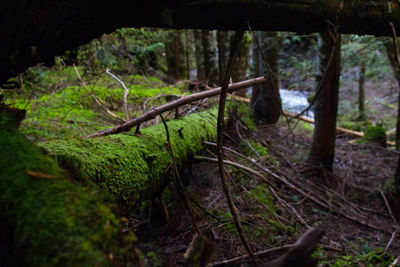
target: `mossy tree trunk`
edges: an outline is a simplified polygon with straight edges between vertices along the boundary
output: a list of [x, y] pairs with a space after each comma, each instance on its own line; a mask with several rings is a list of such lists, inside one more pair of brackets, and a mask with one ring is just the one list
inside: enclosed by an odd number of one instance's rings
[[[317, 75], [317, 83], [320, 84], [325, 71], [325, 77], [321, 85], [316, 89], [320, 91], [315, 101], [315, 107], [314, 111], [315, 117], [315, 125], [313, 137], [313, 141], [309, 158], [310, 162], [318, 166], [321, 164], [328, 170], [332, 170], [335, 152], [336, 130], [336, 121], [338, 105], [338, 95], [340, 72], [340, 59], [341, 43], [339, 35], [336, 41], [336, 45], [330, 34], [326, 33], [320, 33], [318, 39], [318, 43], [319, 53], [318, 57], [319, 61], [319, 72]], [[331, 61], [328, 69], [326, 70], [333, 47], [335, 47]]]
[[[232, 82], [238, 82], [246, 80], [246, 76], [247, 70], [249, 67], [250, 48], [251, 44], [251, 39], [248, 32], [247, 32], [242, 40], [242, 43], [237, 52], [237, 55], [234, 62], [235, 67], [232, 72]], [[243, 90], [236, 91], [238, 95], [243, 97], [246, 95], [247, 89], [243, 89]]]
[[366, 119], [365, 108], [365, 81], [366, 63], [366, 59], [363, 59], [361, 62], [360, 68], [359, 81], [359, 91], [358, 100], [359, 118], [360, 120], [364, 120]]
[[[267, 123], [272, 124], [277, 122], [281, 113], [281, 100], [279, 92], [278, 58], [279, 52], [279, 41], [275, 32], [254, 32], [257, 38], [262, 52], [260, 50], [254, 39], [253, 42], [253, 58], [254, 72], [255, 76], [260, 76], [262, 75], [268, 78], [268, 82], [260, 85], [254, 86], [252, 91], [251, 102], [253, 110], [253, 114], [255, 119], [263, 121]], [[268, 73], [268, 72], [264, 56], [266, 57], [272, 73]]]

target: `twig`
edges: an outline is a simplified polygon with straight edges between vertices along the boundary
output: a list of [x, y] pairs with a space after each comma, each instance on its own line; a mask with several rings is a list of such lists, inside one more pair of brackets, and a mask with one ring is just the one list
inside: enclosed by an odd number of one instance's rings
[[392, 22], [388, 22], [389, 26], [391, 27], [393, 38], [394, 52], [399, 69], [400, 67], [400, 56], [399, 49], [397, 43], [397, 37], [396, 30]]
[[[86, 137], [96, 137], [103, 136], [120, 133], [126, 131], [128, 131], [134, 127], [144, 122], [152, 119], [164, 112], [189, 103], [205, 98], [218, 95], [221, 91], [221, 87], [199, 93], [195, 94], [189, 95], [163, 105], [156, 107], [148, 112], [139, 117], [126, 122], [120, 125], [116, 126], [112, 128], [102, 130], [94, 134], [90, 135]], [[230, 93], [231, 92], [265, 82], [267, 80], [263, 77], [256, 78], [240, 82], [229, 85], [228, 89]]]
[[109, 69], [106, 69], [106, 74], [107, 74], [113, 78], [118, 82], [121, 84], [125, 91], [124, 94], [123, 101], [123, 105], [126, 116], [126, 120], [129, 121], [129, 117], [127, 105], [127, 97], [129, 93], [129, 90], [121, 80], [113, 74], [111, 73]]
[[217, 150], [218, 160], [219, 174], [225, 195], [237, 230], [241, 240], [252, 260], [254, 265], [258, 266], [257, 260], [244, 234], [239, 217], [237, 209], [235, 206], [231, 195], [229, 189], [225, 175], [224, 161], [223, 144], [224, 134], [223, 136], [224, 128], [224, 118], [226, 98], [228, 93], [229, 79], [231, 75], [233, 68], [233, 63], [236, 56], [237, 51], [240, 46], [244, 34], [244, 30], [238, 30], [235, 35], [233, 43], [231, 49], [226, 70], [223, 78], [221, 90], [218, 110], [217, 129]]
[[389, 267], [393, 267], [398, 265], [400, 261], [400, 257], [399, 255]]
[[389, 248], [395, 237], [397, 233], [397, 231], [395, 231], [391, 234], [393, 235], [391, 237], [385, 248], [385, 250], [386, 252]]
[[400, 227], [397, 221], [393, 215], [392, 210], [384, 193], [380, 188], [376, 189], [378, 190], [382, 197], [385, 203], [386, 207], [388, 210], [390, 216], [393, 221], [397, 227]]
[[77, 76], [81, 83], [83, 87], [87, 92], [87, 93], [91, 95], [97, 105], [100, 107], [107, 113], [120, 121], [124, 122], [126, 122], [117, 115], [111, 111], [101, 103], [101, 102], [88, 88], [85, 81], [82, 78], [75, 64], [73, 64], [73, 67]]
[[[210, 264], [208, 267], [222, 266], [225, 265], [232, 265], [233, 263], [237, 263], [250, 257], [248, 256], [250, 255], [244, 255], [230, 259], [216, 262]], [[278, 247], [268, 249], [261, 251], [255, 252], [254, 255], [257, 256], [263, 255], [274, 252], [284, 250], [290, 249], [290, 248], [294, 247], [294, 244], [288, 244], [290, 245], [286, 245]]]
[[166, 133], [167, 140], [168, 144], [168, 150], [170, 154], [172, 162], [172, 166], [175, 174], [175, 182], [177, 187], [180, 192], [180, 195], [192, 219], [192, 222], [198, 236], [202, 235], [201, 234], [196, 220], [191, 206], [187, 198], [185, 193], [183, 184], [178, 170], [174, 154], [172, 144], [171, 146], [170, 136], [167, 124], [162, 114], [160, 114]]

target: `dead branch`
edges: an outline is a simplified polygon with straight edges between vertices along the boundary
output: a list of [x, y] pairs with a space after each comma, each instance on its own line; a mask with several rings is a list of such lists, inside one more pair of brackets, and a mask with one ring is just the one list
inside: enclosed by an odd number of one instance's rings
[[223, 136], [224, 128], [224, 118], [226, 98], [228, 93], [229, 84], [229, 80], [233, 69], [233, 63], [237, 53], [238, 48], [239, 48], [244, 34], [244, 30], [238, 30], [235, 35], [228, 60], [228, 62], [225, 73], [223, 78], [221, 90], [218, 110], [217, 127], [217, 146], [218, 164], [219, 174], [225, 195], [237, 230], [241, 240], [251, 258], [254, 265], [258, 266], [257, 260], [244, 234], [239, 217], [237, 208], [236, 208], [231, 195], [229, 189], [225, 175], [224, 161], [223, 144], [224, 134]]
[[168, 145], [168, 150], [170, 154], [172, 162], [172, 166], [174, 171], [175, 177], [175, 182], [181, 197], [191, 217], [193, 225], [195, 229], [198, 236], [200, 236], [201, 235], [196, 219], [194, 215], [193, 210], [186, 196], [182, 180], [179, 173], [176, 162], [174, 154], [172, 145], [171, 144], [169, 131], [168, 126], [162, 114], [160, 114], [160, 116], [166, 132], [166, 136]]
[[[221, 87], [219, 87], [214, 89], [199, 93], [186, 96], [176, 100], [160, 106], [153, 109], [139, 117], [126, 122], [120, 125], [116, 126], [112, 128], [102, 130], [94, 134], [90, 135], [86, 137], [94, 137], [105, 136], [119, 133], [123, 132], [128, 131], [134, 127], [146, 121], [150, 120], [154, 118], [160, 114], [166, 111], [171, 110], [183, 105], [202, 99], [214, 96], [219, 95], [221, 91]], [[228, 91], [231, 92], [252, 86], [258, 84], [265, 82], [267, 80], [263, 77], [256, 78], [240, 82], [229, 85]]]
[[129, 90], [121, 80], [113, 74], [111, 73], [109, 69], [106, 69], [106, 74], [107, 74], [113, 78], [118, 82], [121, 84], [125, 91], [124, 93], [123, 102], [124, 111], [126, 116], [126, 120], [129, 121], [129, 117], [127, 105], [127, 97], [129, 93]]

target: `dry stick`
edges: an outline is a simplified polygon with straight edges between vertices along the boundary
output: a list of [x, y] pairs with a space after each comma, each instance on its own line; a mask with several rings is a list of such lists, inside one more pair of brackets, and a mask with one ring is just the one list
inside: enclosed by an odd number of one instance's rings
[[[221, 91], [221, 87], [199, 93], [195, 94], [189, 95], [163, 105], [156, 107], [148, 112], [137, 118], [133, 119], [115, 127], [107, 129], [102, 130], [97, 133], [90, 135], [86, 137], [96, 137], [103, 136], [120, 133], [126, 131], [128, 131], [134, 127], [144, 122], [152, 119], [164, 112], [189, 103], [202, 99], [218, 95]], [[231, 92], [265, 82], [267, 80], [263, 77], [256, 78], [240, 82], [229, 85], [228, 89], [230, 93]]]
[[392, 210], [384, 193], [381, 189], [378, 188], [377, 190], [378, 190], [382, 197], [385, 203], [386, 207], [387, 208], [391, 218], [397, 227], [400, 227], [397, 221], [393, 215]]
[[226, 99], [228, 92], [229, 81], [233, 68], [233, 63], [236, 56], [237, 51], [240, 46], [244, 34], [244, 30], [238, 30], [235, 35], [233, 43], [231, 49], [225, 73], [223, 78], [219, 102], [218, 112], [217, 127], [217, 149], [218, 161], [219, 173], [224, 192], [237, 230], [241, 240], [251, 258], [254, 265], [258, 266], [257, 260], [244, 234], [239, 217], [237, 209], [235, 206], [230, 193], [227, 181], [225, 176], [224, 161], [223, 144], [224, 134], [223, 136], [224, 128], [224, 116]]
[[[267, 168], [257, 163], [255, 159], [246, 156], [232, 149], [224, 147], [224, 149], [229, 151], [247, 160], [260, 169], [269, 175], [276, 179], [285, 184], [289, 187], [294, 190], [321, 206], [329, 210], [330, 208], [328, 204], [323, 200], [318, 199], [317, 196], [310, 195], [311, 191], [307, 193], [300, 189], [301, 185], [294, 185], [291, 183], [284, 177], [276, 174]], [[350, 220], [377, 230], [383, 231], [391, 234], [393, 232], [389, 230], [369, 223], [364, 219], [362, 221], [361, 219], [341, 211], [337, 210], [336, 212], [341, 215]], [[207, 142], [203, 142], [206, 144], [215, 146], [215, 143]], [[263, 179], [267, 180], [266, 178]]]
[[87, 86], [85, 81], [82, 78], [75, 64], [73, 64], [73, 67], [78, 78], [81, 82], [82, 85], [87, 92], [88, 93], [90, 94], [95, 101], [95, 103], [99, 106], [107, 113], [120, 121], [126, 122], [124, 120], [104, 106], [96, 96], [92, 93], [90, 91]]
[[129, 117], [127, 105], [127, 97], [129, 93], [129, 90], [121, 80], [113, 74], [111, 73], [109, 69], [106, 69], [106, 74], [107, 74], [113, 78], [118, 82], [121, 84], [125, 91], [124, 94], [123, 101], [123, 105], [126, 116], [126, 120], [129, 121]]
[[186, 196], [184, 188], [177, 166], [170, 139], [170, 136], [167, 124], [162, 114], [158, 115], [161, 117], [166, 133], [167, 140], [168, 144], [168, 150], [170, 154], [172, 162], [173, 168], [175, 174], [175, 178], [176, 178], [175, 182], [180, 192], [180, 195], [191, 217], [193, 225], [195, 229], [198, 236], [201, 234], [196, 220], [191, 206]]
[[[216, 262], [210, 264], [208, 267], [213, 267], [226, 265], [236, 263], [246, 259], [250, 256], [248, 255], [244, 255], [230, 259]], [[286, 245], [279, 247], [272, 248], [261, 251], [260, 251], [253, 253], [257, 256], [263, 255], [266, 254], [277, 251], [289, 249], [293, 247], [295, 245], [293, 244], [288, 244], [290, 245]]]
[[389, 26], [391, 27], [393, 38], [393, 42], [395, 55], [398, 66], [399, 68], [400, 66], [400, 56], [399, 49], [397, 43], [397, 37], [396, 30], [392, 22], [388, 22]]
[[397, 233], [397, 231], [395, 231], [391, 234], [393, 235], [391, 237], [385, 248], [385, 250], [386, 252], [389, 248], [395, 237]]

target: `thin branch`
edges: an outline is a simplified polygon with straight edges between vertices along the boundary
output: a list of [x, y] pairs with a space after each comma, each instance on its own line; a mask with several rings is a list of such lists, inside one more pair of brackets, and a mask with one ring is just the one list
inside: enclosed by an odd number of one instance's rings
[[396, 29], [393, 24], [392, 22], [388, 22], [389, 26], [391, 27], [392, 33], [393, 38], [394, 52], [399, 69], [400, 67], [400, 56], [399, 49], [397, 43], [397, 36]]
[[235, 225], [241, 240], [252, 260], [254, 265], [258, 266], [257, 260], [244, 234], [239, 217], [237, 209], [234, 204], [232, 197], [230, 193], [227, 181], [225, 175], [224, 161], [223, 144], [224, 134], [223, 136], [224, 128], [224, 118], [226, 98], [228, 93], [229, 80], [233, 69], [233, 64], [237, 51], [240, 46], [244, 34], [244, 30], [238, 30], [235, 35], [233, 43], [231, 49], [226, 70], [223, 78], [220, 96], [218, 112], [217, 127], [217, 150], [218, 160], [219, 174], [223, 188], [230, 210], [232, 214]]
[[390, 216], [393, 221], [397, 227], [400, 227], [397, 221], [393, 215], [392, 210], [384, 193], [380, 188], [376, 189], [378, 190], [382, 197], [385, 203], [386, 207], [388, 210]]
[[191, 217], [193, 225], [199, 237], [201, 234], [196, 220], [191, 206], [186, 196], [184, 189], [183, 183], [178, 170], [174, 154], [172, 145], [171, 144], [169, 131], [168, 126], [162, 114], [160, 114], [161, 119], [165, 129], [168, 145], [168, 150], [170, 154], [172, 162], [172, 166], [174, 171], [175, 177], [175, 182], [177, 187], [180, 192], [180, 195]]
[[[90, 135], [86, 137], [96, 137], [109, 135], [123, 132], [128, 131], [134, 127], [146, 121], [153, 119], [160, 114], [164, 112], [189, 103], [202, 99], [214, 96], [219, 95], [221, 91], [221, 87], [195, 94], [189, 95], [163, 105], [156, 107], [148, 112], [137, 118], [133, 119], [115, 127], [102, 130], [94, 134]], [[229, 85], [228, 89], [230, 93], [231, 92], [252, 86], [258, 84], [265, 82], [267, 80], [263, 77], [256, 78], [240, 82]]]
[[121, 80], [113, 74], [111, 73], [109, 69], [106, 69], [106, 74], [107, 74], [113, 78], [118, 82], [121, 84], [125, 91], [124, 93], [123, 102], [124, 111], [126, 115], [126, 120], [129, 121], [129, 117], [127, 105], [127, 97], [129, 93], [129, 90]]

